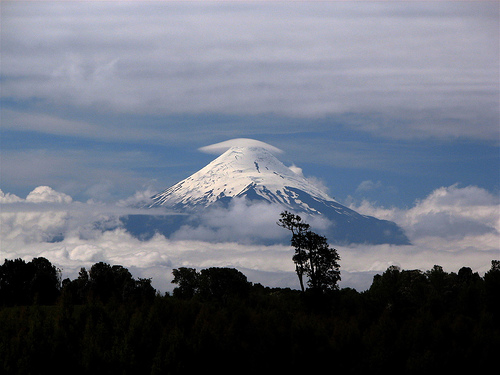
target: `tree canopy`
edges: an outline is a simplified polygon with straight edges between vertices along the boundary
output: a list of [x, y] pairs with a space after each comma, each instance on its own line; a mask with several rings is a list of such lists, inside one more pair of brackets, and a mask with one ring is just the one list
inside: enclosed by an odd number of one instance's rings
[[324, 292], [338, 289], [338, 282], [341, 278], [340, 273], [339, 256], [336, 249], [330, 248], [326, 237], [320, 235], [310, 230], [309, 224], [305, 223], [300, 216], [286, 211], [281, 213], [278, 225], [291, 231], [292, 235], [291, 240], [291, 245], [295, 248], [295, 253], [292, 259], [296, 266], [296, 271], [302, 291], [304, 291], [304, 274], [308, 277], [307, 283], [310, 289], [317, 291]]
[[4, 304], [8, 305], [40, 303], [41, 304], [50, 304], [54, 303], [59, 294], [61, 286], [61, 271], [49, 262], [46, 258], [38, 257], [29, 262], [26, 262], [20, 258], [12, 260], [5, 260], [4, 264], [0, 266], [0, 301]]
[[246, 276], [239, 271], [233, 268], [225, 268], [213, 267], [204, 269], [199, 272], [192, 268], [181, 267], [173, 270], [174, 280], [171, 282], [179, 285], [173, 291], [173, 295], [180, 298], [188, 299], [196, 296], [202, 299], [210, 299], [225, 302], [229, 299], [236, 297], [241, 298], [247, 296], [251, 285], [247, 280]]
[[[248, 282], [245, 275], [236, 269], [214, 267], [205, 269], [181, 268], [173, 270], [175, 287], [173, 295], [156, 293], [149, 279], [134, 279], [125, 267], [96, 262], [88, 271], [83, 267], [75, 279], [56, 282], [51, 277], [59, 272], [47, 259], [33, 261], [7, 260], [0, 267], [0, 374], [52, 373], [99, 374], [179, 374], [208, 372], [231, 373], [244, 364], [244, 372], [273, 371], [294, 373], [318, 372], [334, 365], [337, 372], [382, 374], [393, 368], [403, 375], [436, 371], [446, 373], [472, 373], [489, 370], [500, 350], [499, 304], [500, 282], [500, 262], [494, 260], [490, 270], [482, 277], [467, 266], [455, 272], [447, 272], [437, 265], [428, 271], [404, 270], [394, 265], [375, 277], [370, 288], [362, 293], [350, 288], [337, 289], [317, 296], [286, 288], [272, 288]], [[59, 288], [55, 299], [40, 298], [52, 290]], [[31, 288], [32, 280], [41, 280], [39, 288]], [[3, 299], [16, 289], [16, 299]]]

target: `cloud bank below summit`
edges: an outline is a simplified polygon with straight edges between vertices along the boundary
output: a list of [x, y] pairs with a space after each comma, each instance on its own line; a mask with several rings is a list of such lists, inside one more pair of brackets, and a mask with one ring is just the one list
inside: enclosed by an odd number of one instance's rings
[[[119, 215], [143, 211], [123, 207], [123, 201], [113, 205], [76, 202], [67, 194], [57, 192], [48, 187], [38, 187], [24, 199], [8, 193], [0, 192], [0, 209], [2, 253], [0, 257], [11, 259], [19, 257], [27, 259], [43, 255], [63, 270], [63, 277], [76, 277], [80, 267], [88, 267], [99, 260], [129, 267], [133, 274], [142, 277], [152, 277], [155, 287], [164, 291], [172, 290], [170, 269], [185, 266], [199, 268], [215, 266], [227, 266], [239, 268], [254, 282], [260, 282], [268, 286], [297, 287], [291, 259], [293, 251], [289, 246], [277, 245], [266, 246], [237, 242], [237, 237], [243, 238], [268, 230], [267, 236], [283, 235], [275, 224], [276, 220], [273, 206], [259, 207], [246, 206], [243, 201], [233, 206], [219, 218], [224, 220], [215, 224], [208, 220], [198, 233], [179, 232], [170, 238], [158, 235], [147, 241], [139, 241], [119, 226]], [[448, 271], [456, 271], [463, 266], [468, 266], [479, 272], [488, 271], [491, 259], [500, 259], [500, 205], [498, 197], [479, 187], [454, 185], [437, 189], [407, 210], [379, 207], [367, 201], [351, 206], [359, 212], [394, 221], [406, 231], [412, 243], [406, 246], [368, 245], [336, 246], [341, 256], [342, 286], [350, 286], [361, 290], [369, 286], [374, 273], [384, 271], [389, 265], [398, 265], [406, 269], [429, 269], [435, 264], [441, 265]], [[260, 209], [267, 210], [265, 215], [261, 215], [262, 220], [254, 220]], [[47, 242], [53, 236], [62, 235], [57, 242]], [[247, 225], [243, 228], [239, 227], [243, 221]], [[136, 197], [144, 196], [137, 192]]]

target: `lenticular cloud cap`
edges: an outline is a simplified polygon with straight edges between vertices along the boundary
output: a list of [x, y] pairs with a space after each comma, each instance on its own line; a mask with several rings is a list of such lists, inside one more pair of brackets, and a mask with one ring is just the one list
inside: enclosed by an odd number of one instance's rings
[[206, 146], [199, 148], [199, 151], [210, 154], [214, 154], [218, 155], [222, 154], [229, 149], [233, 147], [256, 147], [263, 148], [274, 154], [280, 154], [284, 152], [276, 147], [261, 141], [256, 140], [247, 138], [237, 138]]

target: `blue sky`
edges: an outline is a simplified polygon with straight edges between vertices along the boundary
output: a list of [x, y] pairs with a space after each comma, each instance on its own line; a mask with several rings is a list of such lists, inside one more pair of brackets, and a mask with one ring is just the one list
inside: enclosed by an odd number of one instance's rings
[[462, 2], [206, 2], [0, 2], [1, 10], [1, 151], [0, 190], [24, 198], [38, 186], [46, 185], [78, 202], [117, 202], [140, 192], [155, 192], [170, 186], [206, 165], [215, 157], [199, 152], [197, 148], [234, 138], [254, 138], [276, 146], [285, 152], [278, 157], [286, 164], [301, 167], [305, 176], [317, 178], [337, 200], [375, 215], [392, 214], [425, 206], [441, 191], [462, 203], [460, 196], [466, 194], [470, 202], [486, 194], [489, 202], [497, 202], [500, 188], [499, 117], [499, 2]]

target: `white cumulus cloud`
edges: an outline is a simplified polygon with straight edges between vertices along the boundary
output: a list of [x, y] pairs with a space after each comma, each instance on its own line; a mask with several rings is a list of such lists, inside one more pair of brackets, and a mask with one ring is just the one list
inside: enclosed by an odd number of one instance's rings
[[57, 192], [51, 188], [47, 186], [39, 186], [29, 193], [26, 198], [26, 202], [41, 203], [71, 203], [73, 198], [68, 195], [60, 192]]
[[13, 194], [9, 193], [4, 193], [0, 188], [0, 204], [7, 203], [12, 203], [21, 202], [22, 200], [21, 198]]
[[[460, 187], [456, 184], [448, 187], [442, 187], [435, 190], [424, 199], [417, 201], [413, 207], [405, 210], [396, 208], [390, 208], [378, 207], [366, 200], [359, 205], [350, 204], [352, 208], [361, 213], [383, 219], [394, 221], [404, 229], [412, 242], [416, 242], [431, 238], [448, 240], [452, 239], [463, 240], [473, 237], [477, 239], [477, 247], [492, 248], [488, 239], [492, 236], [497, 238], [496, 248], [500, 242], [500, 198], [477, 186]], [[482, 240], [487, 242], [483, 245]]]

